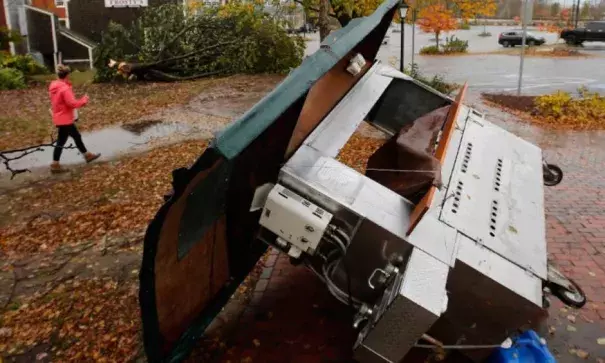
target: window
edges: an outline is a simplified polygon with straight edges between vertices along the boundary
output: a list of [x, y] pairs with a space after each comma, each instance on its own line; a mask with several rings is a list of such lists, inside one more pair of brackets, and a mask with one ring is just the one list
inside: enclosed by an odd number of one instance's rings
[[63, 27], [67, 27], [67, 19], [59, 19], [59, 25]]
[[591, 23], [587, 23], [586, 29], [593, 31], [604, 31], [605, 29], [605, 22], [601, 23], [602, 22], [593, 22]]
[[65, 5], [65, 0], [54, 0], [56, 8], [57, 7], [65, 7], [66, 3]]

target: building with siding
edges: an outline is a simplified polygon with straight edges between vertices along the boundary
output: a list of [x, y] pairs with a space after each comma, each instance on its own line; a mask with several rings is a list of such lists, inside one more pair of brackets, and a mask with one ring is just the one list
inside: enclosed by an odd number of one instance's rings
[[59, 19], [60, 24], [64, 26], [69, 27], [67, 18], [68, 20], [66, 5], [66, 0], [28, 0], [28, 5], [36, 7], [50, 12], [56, 15]]
[[70, 30], [96, 42], [100, 42], [101, 34], [107, 27], [111, 21], [127, 26], [140, 16], [146, 7], [151, 7], [169, 3], [183, 4], [183, 0], [69, 0], [67, 3], [67, 11], [69, 15]]
[[25, 5], [27, 29], [28, 36], [26, 37], [28, 51], [38, 56], [49, 68], [54, 69], [58, 63], [72, 64], [79, 68], [93, 68], [93, 52], [96, 44], [84, 37], [72, 31], [66, 27], [60, 24], [59, 18], [56, 13], [41, 9], [35, 6]]

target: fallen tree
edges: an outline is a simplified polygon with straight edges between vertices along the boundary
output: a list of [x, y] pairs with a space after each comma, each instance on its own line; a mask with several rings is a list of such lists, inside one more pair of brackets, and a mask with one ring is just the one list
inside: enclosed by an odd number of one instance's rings
[[192, 79], [218, 74], [222, 75], [238, 73], [284, 73], [300, 65], [304, 51], [304, 40], [298, 36], [290, 36], [278, 22], [260, 9], [240, 4], [229, 5], [219, 8], [204, 8], [202, 12], [184, 11], [181, 5], [168, 4], [146, 10], [140, 18], [127, 27], [112, 22], [104, 34], [96, 55], [95, 64], [97, 71], [97, 81], [110, 81], [121, 75], [131, 79], [163, 81], [176, 81]]

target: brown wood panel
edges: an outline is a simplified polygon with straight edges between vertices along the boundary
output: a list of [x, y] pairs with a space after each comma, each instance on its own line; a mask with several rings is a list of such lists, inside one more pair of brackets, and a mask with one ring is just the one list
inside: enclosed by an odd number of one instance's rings
[[462, 102], [466, 94], [467, 87], [467, 83], [465, 83], [455, 99], [449, 112], [448, 117], [444, 126], [442, 136], [439, 143], [435, 153], [435, 157], [443, 164], [445, 158], [445, 154], [451, 138], [452, 133], [455, 128], [456, 120], [459, 114]]
[[366, 72], [372, 65], [371, 61], [366, 60], [366, 64], [362, 70], [358, 75], [353, 76], [346, 71], [349, 61], [356, 52], [351, 52], [346, 56], [316, 82], [311, 88], [304, 104], [288, 146], [286, 154], [286, 159], [290, 157], [301, 145], [305, 139]]
[[208, 230], [200, 242], [196, 243], [182, 260], [178, 260], [179, 229], [181, 218], [186, 206], [187, 197], [197, 184], [203, 181], [210, 172], [220, 166], [224, 160], [219, 160], [210, 168], [197, 174], [168, 212], [160, 234], [155, 261], [155, 289], [158, 321], [160, 331], [165, 340], [161, 351], [168, 352], [193, 320], [197, 317], [208, 302], [226, 282], [229, 277], [225, 216], [221, 216]]
[[[436, 150], [435, 156], [443, 166], [447, 148], [449, 144], [460, 110], [462, 102], [466, 94], [467, 86], [466, 82], [455, 99], [451, 107], [444, 125], [442, 135]], [[427, 193], [415, 207], [410, 217], [410, 227], [408, 228], [407, 235], [411, 234], [429, 208], [432, 202], [437, 189], [435, 186], [432, 186]]]

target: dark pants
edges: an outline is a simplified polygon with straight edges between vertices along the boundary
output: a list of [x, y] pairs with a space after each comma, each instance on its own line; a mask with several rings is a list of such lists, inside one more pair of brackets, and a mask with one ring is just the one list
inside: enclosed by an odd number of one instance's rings
[[74, 124], [71, 125], [57, 126], [58, 132], [58, 136], [55, 148], [54, 147], [53, 160], [55, 161], [59, 161], [63, 148], [67, 141], [70, 136], [71, 136], [75, 143], [79, 151], [84, 155], [87, 151], [82, 139], [81, 135]]

